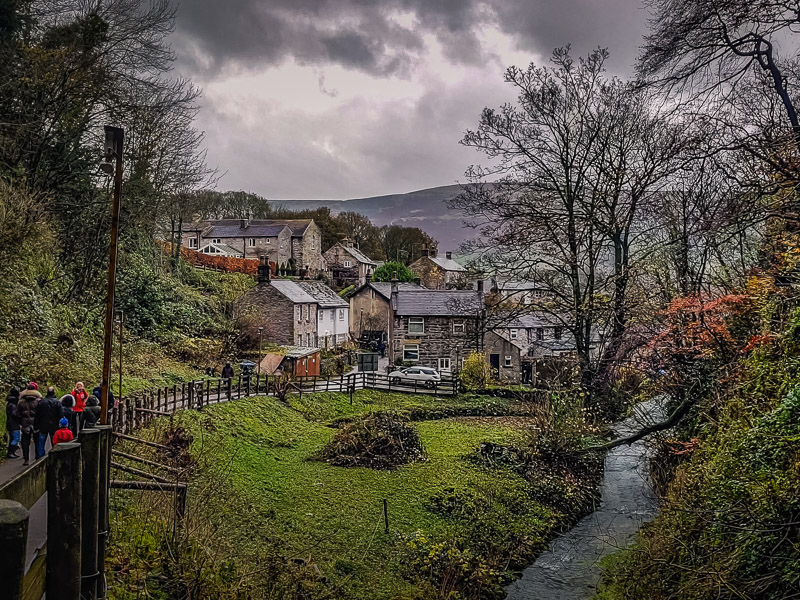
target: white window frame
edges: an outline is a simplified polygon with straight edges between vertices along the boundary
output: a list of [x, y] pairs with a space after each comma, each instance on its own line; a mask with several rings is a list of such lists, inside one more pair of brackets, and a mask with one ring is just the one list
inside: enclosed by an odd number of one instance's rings
[[306, 346], [310, 347], [311, 345], [311, 333], [306, 333]]
[[[419, 344], [407, 344], [403, 346], [403, 361], [415, 362], [419, 361]], [[407, 352], [411, 352], [416, 354], [416, 358], [412, 358], [408, 356]]]
[[442, 357], [438, 359], [438, 370], [441, 372], [451, 372], [452, 364], [452, 360], [448, 357]]
[[342, 309], [338, 309], [339, 313], [339, 319], [340, 321], [344, 321], [345, 319], [345, 312], [343, 308]]
[[198, 248], [198, 243], [197, 239], [193, 237], [189, 239], [189, 248], [193, 249]]
[[306, 307], [306, 319], [305, 317], [306, 322], [309, 322], [310, 320], [311, 309], [311, 305], [307, 304]]
[[322, 321], [324, 318], [324, 311], [320, 309], [319, 311], [318, 309], [318, 321]]
[[214, 244], [220, 244], [221, 242], [221, 238], [212, 238], [211, 243]]
[[518, 330], [514, 328], [513, 328], [509, 330], [510, 339], [514, 340], [518, 338]]
[[544, 339], [544, 328], [542, 327], [539, 327], [535, 328], [535, 339], [538, 341], [543, 341]]
[[349, 268], [353, 265], [352, 264], [350, 260], [344, 260], [343, 263], [344, 267]]
[[266, 239], [265, 237], [265, 244], [271, 244], [271, 238], [267, 237]]
[[297, 323], [302, 322], [302, 305], [298, 304], [297, 307]]
[[248, 238], [248, 247], [256, 247], [256, 238]]
[[298, 340], [297, 344], [298, 346], [302, 346], [302, 334], [298, 334]]
[[424, 334], [425, 330], [424, 323], [424, 317], [408, 317], [408, 334]]
[[311, 249], [314, 250], [316, 249], [316, 236], [314, 235], [312, 235], [311, 242]]
[[513, 357], [511, 356], [506, 355], [505, 358], [504, 367], [509, 368], [513, 366]]
[[453, 334], [464, 334], [465, 332], [465, 322], [463, 321], [453, 321]]

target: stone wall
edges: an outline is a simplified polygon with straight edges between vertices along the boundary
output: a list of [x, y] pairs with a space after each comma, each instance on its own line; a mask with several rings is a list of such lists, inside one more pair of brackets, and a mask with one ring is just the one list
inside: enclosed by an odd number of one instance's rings
[[431, 290], [446, 289], [445, 273], [441, 268], [428, 257], [422, 257], [409, 266], [410, 268], [421, 281], [421, 285]]
[[[501, 382], [518, 383], [521, 381], [521, 351], [519, 347], [493, 332], [487, 332], [485, 336], [485, 350], [488, 360], [493, 353], [499, 356], [499, 370], [498, 377]], [[506, 365], [505, 357], [511, 357], [511, 362], [510, 366]]]
[[321, 248], [321, 233], [319, 227], [313, 222], [307, 227], [303, 237], [292, 237], [292, 256], [296, 263], [297, 269], [304, 268], [308, 265], [312, 276], [317, 275], [325, 270], [325, 264]]
[[390, 302], [368, 285], [350, 298], [350, 308], [352, 324], [351, 331], [356, 338], [360, 337], [363, 330], [380, 330], [388, 333], [391, 314]]
[[[263, 342], [286, 345], [316, 345], [317, 304], [295, 304], [268, 283], [260, 283], [234, 302], [234, 317], [239, 327], [254, 330], [263, 326]], [[301, 309], [300, 319], [297, 318], [297, 306]], [[298, 335], [302, 336], [300, 344], [298, 344]]]
[[[403, 361], [403, 351], [405, 346], [412, 345], [419, 345], [419, 359], [411, 362], [419, 365], [438, 369], [440, 358], [449, 358], [451, 363], [451, 370], [455, 371], [460, 367], [460, 361], [476, 348], [475, 319], [471, 317], [427, 316], [424, 320], [424, 334], [408, 333], [409, 317], [395, 317], [392, 330], [392, 342], [390, 346], [390, 358], [391, 362]], [[454, 331], [454, 323], [464, 323], [465, 332]]]

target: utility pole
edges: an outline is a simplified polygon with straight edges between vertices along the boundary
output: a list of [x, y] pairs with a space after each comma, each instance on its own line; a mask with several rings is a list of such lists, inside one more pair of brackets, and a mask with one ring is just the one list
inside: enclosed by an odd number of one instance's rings
[[106, 139], [105, 144], [105, 160], [101, 166], [106, 173], [111, 171], [111, 159], [114, 158], [114, 179], [112, 213], [107, 288], [107, 297], [104, 330], [104, 343], [103, 366], [101, 389], [101, 406], [100, 423], [104, 425], [108, 423], [108, 400], [111, 370], [112, 341], [118, 241], [119, 229], [120, 204], [122, 180], [122, 167], [124, 131], [121, 127], [105, 126]]
[[124, 313], [120, 310], [117, 314], [117, 320], [119, 327], [118, 337], [119, 351], [119, 355], [118, 360], [119, 364], [118, 369], [118, 376], [119, 380], [118, 385], [118, 396], [121, 400], [123, 394], [122, 390], [123, 364], [123, 335]]

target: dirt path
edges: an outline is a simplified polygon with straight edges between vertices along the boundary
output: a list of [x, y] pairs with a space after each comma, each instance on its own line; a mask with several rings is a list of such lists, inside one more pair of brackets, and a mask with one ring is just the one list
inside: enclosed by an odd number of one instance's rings
[[[641, 441], [629, 446], [619, 447], [608, 453], [605, 462], [605, 473], [602, 488], [602, 500], [596, 511], [584, 518], [572, 529], [554, 540], [547, 551], [523, 572], [522, 578], [507, 587], [507, 600], [585, 600], [594, 597], [601, 574], [599, 563], [603, 557], [626, 546], [641, 526], [655, 516], [657, 508], [648, 481], [646, 443]], [[638, 405], [635, 415], [615, 425], [613, 429], [620, 436], [638, 429], [641, 424], [660, 420], [664, 410], [655, 400]]]

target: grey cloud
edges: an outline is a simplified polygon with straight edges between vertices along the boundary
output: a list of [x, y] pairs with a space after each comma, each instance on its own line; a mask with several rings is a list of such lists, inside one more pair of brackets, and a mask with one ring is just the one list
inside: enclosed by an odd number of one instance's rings
[[[640, 0], [345, 0], [204, 0], [185, 0], [180, 7], [177, 24], [178, 39], [192, 43], [178, 44], [179, 62], [191, 71], [214, 71], [224, 68], [249, 68], [278, 63], [290, 56], [306, 64], [339, 64], [379, 76], [405, 74], [423, 49], [422, 34], [431, 33], [437, 37], [449, 59], [457, 63], [479, 64], [487, 60], [476, 33], [481, 25], [496, 22], [504, 32], [515, 37], [520, 48], [547, 55], [555, 47], [571, 43], [579, 55], [598, 45], [611, 47], [613, 63], [625, 71], [633, 63], [646, 17]], [[415, 14], [417, 25], [413, 30], [399, 25], [391, 18], [396, 10]], [[193, 54], [193, 49], [200, 49], [201, 56]]]

